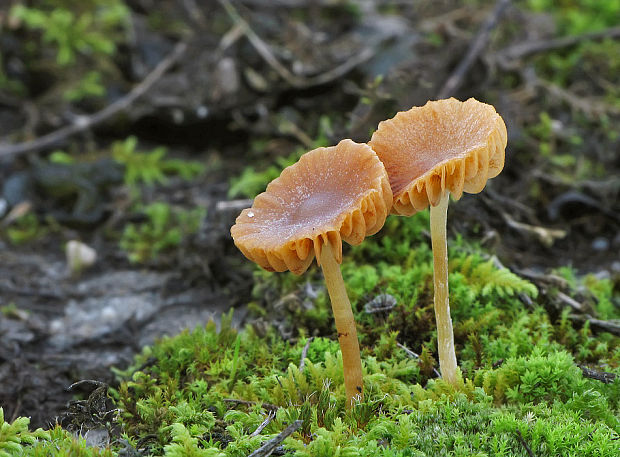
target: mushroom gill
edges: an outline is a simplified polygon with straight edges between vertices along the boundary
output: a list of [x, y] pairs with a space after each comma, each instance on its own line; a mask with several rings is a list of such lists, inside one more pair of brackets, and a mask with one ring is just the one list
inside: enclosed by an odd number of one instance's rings
[[421, 107], [414, 107], [407, 111], [398, 113], [394, 118], [381, 122], [369, 143], [383, 162], [388, 173], [394, 197], [393, 213], [404, 215], [411, 215], [431, 205], [436, 206], [447, 190], [455, 200], [459, 200], [463, 192], [478, 193], [484, 188], [487, 180], [498, 175], [503, 168], [507, 135], [505, 124], [494, 107], [471, 98], [464, 102], [451, 98], [446, 100], [430, 101]]

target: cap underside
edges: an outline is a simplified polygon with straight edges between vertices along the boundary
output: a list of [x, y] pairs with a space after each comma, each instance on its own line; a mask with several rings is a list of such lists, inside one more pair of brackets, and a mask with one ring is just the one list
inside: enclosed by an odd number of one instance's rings
[[498, 175], [503, 168], [507, 134], [504, 122], [493, 106], [479, 102], [471, 98], [464, 103], [452, 98], [447, 100], [430, 101], [422, 107], [415, 107], [405, 112], [398, 113], [394, 118], [380, 123], [369, 144], [383, 162], [388, 173], [394, 197], [393, 213], [410, 215], [431, 205], [437, 205], [445, 192], [449, 191], [458, 200], [463, 192], [478, 193], [484, 188], [487, 180]]

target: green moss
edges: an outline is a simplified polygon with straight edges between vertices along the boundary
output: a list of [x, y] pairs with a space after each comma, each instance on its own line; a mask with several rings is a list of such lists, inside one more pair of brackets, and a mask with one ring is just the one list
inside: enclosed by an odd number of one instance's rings
[[560, 32], [566, 34], [578, 34], [590, 31], [605, 29], [607, 27], [611, 27], [617, 24], [617, 17], [620, 10], [620, 0], [608, 0], [603, 2], [596, 0], [564, 0], [560, 1], [546, 0], [528, 0], [526, 3], [528, 7], [538, 12], [551, 12], [556, 20]]
[[33, 212], [29, 212], [14, 220], [11, 224], [3, 230], [3, 231], [10, 242], [14, 245], [19, 245], [42, 238], [48, 233], [49, 229], [39, 221], [38, 217]]
[[0, 457], [44, 457], [54, 455], [65, 455], [75, 457], [111, 457], [117, 455], [113, 450], [88, 447], [83, 439], [77, 439], [58, 425], [47, 431], [40, 429], [31, 432], [28, 428], [29, 418], [21, 417], [10, 423], [5, 421], [3, 410], [0, 406]]
[[611, 319], [620, 319], [620, 309], [613, 304], [614, 288], [614, 282], [610, 279], [599, 279], [592, 275], [587, 275], [584, 279], [584, 285], [593, 295], [596, 301], [595, 307], [596, 311], [601, 318], [606, 320]]
[[[229, 317], [223, 321], [219, 333], [214, 324], [162, 341], [139, 357], [136, 366], [150, 362], [150, 366], [134, 373], [131, 381], [122, 383], [116, 395], [123, 414], [123, 426], [136, 439], [146, 443], [155, 455], [247, 455], [294, 420], [303, 419], [303, 426], [284, 442], [285, 448], [301, 456], [334, 455], [441, 455], [527, 455], [516, 430], [538, 455], [614, 455], [619, 449], [618, 398], [619, 382], [605, 387], [584, 378], [565, 351], [545, 352], [541, 345], [527, 355], [509, 358], [498, 368], [484, 368], [476, 372], [475, 381], [464, 381], [457, 389], [435, 379], [422, 386], [418, 361], [407, 357], [395, 344], [395, 334], [385, 335], [374, 348], [366, 348], [364, 362], [366, 400], [347, 413], [344, 408], [341, 362], [335, 341], [315, 337], [310, 344], [304, 370], [299, 370], [300, 354], [307, 341], [303, 338], [294, 344], [284, 342], [272, 334], [262, 339], [249, 329], [239, 334], [231, 328]], [[258, 436], [253, 434], [272, 408], [278, 408], [268, 424]], [[229, 385], [233, 368], [236, 372], [234, 386]], [[239, 340], [240, 354], [235, 359], [235, 344]]]
[[[215, 324], [162, 341], [147, 349], [121, 377], [126, 378], [114, 395], [121, 411], [121, 427], [133, 441], [142, 443], [155, 455], [247, 455], [295, 420], [303, 420], [303, 426], [284, 442], [285, 449], [298, 455], [479, 455], [528, 455], [524, 443], [537, 455], [616, 455], [620, 450], [620, 380], [607, 384], [584, 378], [577, 362], [620, 374], [620, 339], [608, 333], [593, 335], [588, 324], [575, 327], [566, 308], [558, 314], [551, 312], [533, 284], [496, 264], [478, 245], [459, 238], [450, 241], [450, 291], [458, 360], [465, 379], [455, 388], [434, 377], [436, 338], [432, 300], [432, 255], [427, 237], [428, 213], [422, 212], [411, 218], [389, 217], [384, 230], [359, 246], [346, 248], [342, 269], [361, 334], [366, 401], [345, 412], [341, 360], [334, 332], [330, 307], [319, 270], [314, 266], [303, 276], [256, 271], [253, 309], [258, 316], [281, 317], [295, 338], [287, 343], [271, 329], [247, 329], [240, 333], [230, 327], [231, 317], [226, 315], [217, 331]], [[590, 277], [580, 278], [573, 269], [559, 271], [573, 290], [588, 290], [599, 313], [612, 312], [613, 282]], [[375, 312], [364, 305], [379, 295], [388, 293], [394, 299], [389, 308]], [[260, 434], [253, 434], [271, 410], [276, 412]], [[299, 369], [302, 350], [308, 345], [304, 369]], [[420, 355], [412, 358], [399, 342]], [[316, 335], [309, 344], [307, 335]]]
[[[3, 31], [11, 34], [23, 44], [23, 54], [21, 59], [27, 72], [37, 73], [43, 71], [48, 73], [48, 79], [62, 81], [52, 85], [47, 95], [51, 100], [75, 102], [88, 98], [100, 98], [106, 94], [106, 81], [118, 77], [113, 61], [119, 45], [126, 40], [126, 32], [130, 26], [130, 10], [122, 0], [86, 0], [79, 2], [71, 0], [43, 0], [35, 3], [15, 2], [6, 14], [9, 21], [18, 27], [10, 27]], [[0, 61], [0, 88], [25, 96], [30, 87], [24, 83], [5, 75]], [[27, 82], [32, 77], [25, 77]]]
[[131, 189], [142, 184], [147, 185], [164, 184], [170, 176], [177, 176], [187, 180], [193, 179], [204, 171], [205, 167], [200, 162], [177, 159], [170, 159], [166, 157], [167, 151], [165, 147], [159, 147], [147, 152], [138, 150], [138, 141], [135, 136], [131, 136], [122, 141], [116, 141], [111, 147], [112, 158], [125, 167], [125, 182]]
[[198, 229], [205, 213], [203, 209], [185, 210], [174, 208], [165, 203], [156, 202], [142, 208], [146, 218], [145, 222], [138, 224], [131, 223], [126, 226], [120, 240], [120, 248], [127, 252], [129, 260], [133, 262], [144, 262], [155, 258], [161, 253], [178, 246], [185, 236], [195, 233]]
[[50, 1], [42, 8], [29, 8], [19, 3], [10, 10], [11, 17], [23, 21], [27, 28], [42, 31], [42, 43], [51, 44], [56, 50], [56, 60], [59, 66], [65, 66], [73, 63], [78, 53], [110, 55], [116, 50], [115, 35], [119, 28], [125, 27], [128, 23], [129, 9], [121, 2], [116, 0], [108, 3], [92, 0], [85, 3], [77, 15], [70, 8], [67, 2], [57, 1]]
[[[246, 456], [293, 421], [302, 420], [304, 425], [284, 442], [284, 449], [299, 456], [336, 455], [507, 455], [528, 456], [521, 439], [538, 455], [616, 456], [619, 451], [620, 380], [607, 385], [584, 378], [573, 357], [553, 340], [553, 326], [546, 322], [542, 308], [514, 313], [499, 329], [495, 341], [487, 341], [480, 335], [481, 347], [505, 359], [495, 367], [483, 357], [471, 380], [464, 380], [455, 388], [424, 373], [425, 357], [411, 358], [398, 346], [399, 332], [383, 333], [374, 343], [365, 345], [363, 360], [366, 400], [346, 412], [341, 360], [337, 340], [323, 337], [286, 342], [271, 330], [261, 337], [249, 327], [241, 333], [231, 327], [231, 314], [224, 316], [218, 330], [215, 323], [162, 340], [137, 357], [133, 366], [118, 374], [123, 381], [112, 394], [120, 410], [120, 426], [130, 443], [138, 443], [152, 455], [183, 456]], [[73, 455], [117, 455], [119, 445], [110, 450], [90, 450], [58, 428], [48, 432], [27, 432], [27, 420], [0, 427], [0, 450], [3, 442], [19, 443], [26, 455], [44, 455], [50, 448], [76, 450]], [[260, 433], [254, 433], [271, 410], [271, 419]], [[304, 346], [308, 346], [304, 368], [300, 370], [300, 359]]]

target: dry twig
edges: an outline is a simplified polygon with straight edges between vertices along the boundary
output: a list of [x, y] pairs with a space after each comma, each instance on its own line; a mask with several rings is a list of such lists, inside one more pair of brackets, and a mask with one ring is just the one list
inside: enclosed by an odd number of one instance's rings
[[292, 423], [278, 435], [272, 439], [266, 442], [258, 449], [249, 455], [249, 457], [266, 457], [270, 455], [284, 440], [298, 429], [299, 429], [304, 422], [301, 420], [297, 420]]
[[238, 199], [236, 200], [223, 200], [217, 202], [215, 208], [216, 212], [228, 212], [226, 211], [235, 212], [239, 212], [244, 209], [252, 206], [253, 200], [251, 199]]
[[244, 405], [249, 406], [253, 406], [259, 404], [263, 408], [269, 410], [276, 410], [280, 408], [276, 405], [275, 405], [268, 403], [249, 401], [237, 399], [227, 398], [222, 400], [225, 402]]
[[250, 433], [250, 437], [258, 436], [262, 431], [275, 417], [275, 411], [271, 410], [268, 414], [266, 418], [257, 428], [251, 435]]
[[360, 64], [371, 58], [374, 54], [374, 50], [370, 48], [365, 48], [348, 60], [326, 72], [312, 77], [306, 78], [295, 75], [288, 70], [275, 56], [268, 45], [249, 25], [240, 15], [229, 0], [217, 0], [225, 10], [235, 25], [239, 26], [252, 45], [265, 62], [275, 70], [281, 78], [293, 87], [300, 89], [321, 85], [332, 81], [342, 76]]
[[171, 53], [162, 60], [142, 81], [123, 97], [115, 101], [101, 110], [91, 115], [78, 116], [73, 123], [34, 140], [7, 146], [0, 147], [0, 156], [11, 156], [29, 152], [37, 151], [54, 146], [64, 141], [69, 137], [99, 125], [113, 116], [126, 109], [149, 90], [180, 58], [185, 52], [187, 48], [187, 43], [181, 42], [176, 45]]
[[584, 323], [589, 322], [592, 328], [599, 331], [604, 331], [620, 337], [620, 324], [614, 322], [597, 319], [588, 314], [584, 315], [574, 315], [568, 316], [571, 320]]
[[556, 295], [556, 296], [561, 302], [566, 304], [572, 308], [573, 309], [579, 312], [584, 312], [584, 306], [571, 297], [567, 295], [560, 291], [558, 291]]
[[533, 94], [537, 92], [531, 89], [540, 88], [547, 92], [550, 96], [563, 102], [570, 106], [573, 110], [581, 112], [590, 118], [605, 114], [620, 114], [620, 108], [609, 104], [598, 98], [587, 98], [581, 97], [568, 90], [561, 87], [553, 83], [538, 77], [533, 67], [531, 65], [520, 72], [529, 91]]
[[[403, 349], [408, 356], [414, 358], [418, 360], [421, 360], [420, 356], [402, 344], [397, 342], [398, 343], [396, 343], [399, 348]], [[433, 371], [435, 375], [440, 379], [441, 375], [438, 370], [434, 367], [433, 366]]]
[[620, 38], [620, 27], [613, 27], [601, 31], [586, 33], [575, 36], [568, 36], [546, 40], [531, 41], [517, 44], [509, 47], [496, 53], [493, 57], [503, 69], [515, 68], [518, 64], [517, 60], [526, 57], [539, 53], [556, 50], [576, 45], [585, 41], [597, 41], [605, 39], [616, 39]]
[[557, 275], [540, 273], [528, 269], [524, 269], [512, 268], [513, 272], [534, 282], [537, 284], [549, 285], [565, 289], [569, 288], [569, 284], [567, 280]]
[[617, 376], [615, 373], [597, 371], [590, 368], [584, 365], [580, 365], [576, 365], [581, 369], [584, 377], [597, 380], [602, 382], [606, 384], [613, 383]]
[[302, 351], [301, 358], [299, 365], [299, 371], [302, 373], [305, 367], [305, 359], [307, 355], [310, 345], [315, 337], [310, 337], [307, 341]]
[[534, 455], [532, 451], [528, 445], [525, 441], [519, 429], [516, 430], [517, 437], [519, 441], [525, 449], [529, 456], [530, 457], [534, 457]]
[[516, 221], [508, 214], [502, 211], [501, 214], [504, 220], [509, 227], [523, 234], [532, 235], [544, 245], [548, 247], [552, 246], [556, 239], [561, 239], [565, 237], [567, 233], [566, 231], [558, 229], [553, 229], [524, 223]]
[[511, 3], [511, 0], [498, 0], [496, 5], [493, 11], [485, 20], [470, 45], [467, 52], [459, 64], [440, 90], [437, 97], [439, 99], [447, 98], [452, 95], [459, 87], [470, 68], [476, 59], [487, 45], [491, 31], [496, 27], [507, 6]]

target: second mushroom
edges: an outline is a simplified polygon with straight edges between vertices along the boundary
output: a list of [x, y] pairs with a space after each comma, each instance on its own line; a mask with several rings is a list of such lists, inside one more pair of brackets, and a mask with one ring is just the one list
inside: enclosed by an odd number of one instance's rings
[[450, 313], [448, 283], [448, 260], [446, 234], [447, 209], [450, 193], [455, 201], [460, 199], [463, 192], [478, 193], [482, 191], [488, 179], [497, 176], [503, 169], [507, 136], [505, 124], [493, 106], [482, 103], [472, 98], [464, 102], [452, 98], [444, 100], [430, 101], [426, 105], [398, 113], [394, 118], [380, 123], [369, 144], [375, 151], [386, 167], [394, 197], [392, 212], [401, 215], [411, 215], [430, 206], [431, 238], [434, 262], [434, 305], [436, 317], [439, 361], [442, 378], [453, 385], [457, 383], [458, 374], [452, 323]]
[[337, 146], [315, 149], [303, 155], [297, 163], [283, 170], [282, 174], [268, 185], [266, 191], [256, 197], [251, 208], [242, 211], [230, 231], [235, 243], [245, 256], [269, 271], [289, 271], [299, 275], [306, 271], [315, 257], [322, 268], [334, 315], [342, 356], [347, 408], [351, 407], [353, 401], [363, 397], [362, 368], [356, 327], [339, 266], [342, 261], [342, 240], [354, 245], [362, 242], [365, 237], [380, 231], [392, 205], [392, 193], [385, 168], [370, 146], [343, 139]]

